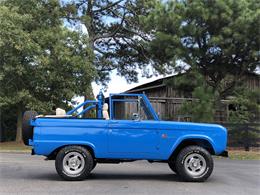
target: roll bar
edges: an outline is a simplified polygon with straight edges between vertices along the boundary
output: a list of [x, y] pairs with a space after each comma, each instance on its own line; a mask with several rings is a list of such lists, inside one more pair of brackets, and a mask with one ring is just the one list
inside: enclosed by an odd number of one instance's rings
[[66, 113], [67, 115], [71, 115], [79, 109], [83, 107], [88, 104], [90, 104], [89, 106], [84, 109], [79, 113], [75, 116], [79, 116], [82, 115], [91, 109], [97, 107], [97, 118], [101, 118], [100, 119], [103, 117], [102, 114], [102, 109], [104, 102], [104, 96], [101, 90], [97, 96], [97, 100], [87, 100]]

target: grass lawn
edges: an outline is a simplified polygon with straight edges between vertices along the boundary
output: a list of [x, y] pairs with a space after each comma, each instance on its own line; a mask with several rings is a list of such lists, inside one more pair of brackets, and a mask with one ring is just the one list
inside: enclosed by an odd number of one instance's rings
[[228, 150], [229, 154], [229, 158], [231, 159], [244, 160], [260, 160], [260, 152], [259, 148], [258, 150], [247, 151], [239, 150], [232, 149], [234, 150]]
[[31, 147], [27, 146], [26, 147], [23, 143], [11, 142], [3, 142], [1, 143], [0, 144], [0, 152], [31, 152]]
[[[260, 149], [258, 149], [254, 148], [253, 150], [246, 152], [248, 151], [244, 151], [241, 149], [237, 149], [233, 148], [228, 150], [230, 159], [245, 160], [260, 160]], [[11, 142], [2, 142], [4, 143], [0, 143], [0, 152], [26, 152], [30, 153], [31, 151], [31, 147], [27, 146], [26, 147], [23, 143]]]

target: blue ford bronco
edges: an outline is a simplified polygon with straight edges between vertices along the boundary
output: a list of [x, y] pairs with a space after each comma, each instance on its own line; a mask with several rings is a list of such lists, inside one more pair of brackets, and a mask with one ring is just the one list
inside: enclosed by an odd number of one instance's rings
[[[226, 146], [227, 142], [227, 130], [220, 125], [182, 122], [164, 121], [160, 120], [145, 94], [111, 94], [106, 100], [100, 91], [97, 100], [88, 100], [66, 113], [63, 109], [56, 109], [56, 115], [39, 115], [34, 111], [25, 111], [23, 118], [23, 139], [25, 144], [32, 147], [32, 154], [47, 156], [47, 160], [55, 160], [55, 164], [57, 172], [64, 180], [82, 180], [86, 178], [98, 163], [114, 163], [129, 162], [137, 160], [146, 160], [151, 163], [156, 162], [168, 163], [170, 169], [184, 181], [205, 181], [211, 174], [213, 170], [213, 160], [211, 155], [227, 156]], [[91, 109], [95, 109], [96, 117], [92, 118], [85, 118], [85, 113], [89, 112]]]

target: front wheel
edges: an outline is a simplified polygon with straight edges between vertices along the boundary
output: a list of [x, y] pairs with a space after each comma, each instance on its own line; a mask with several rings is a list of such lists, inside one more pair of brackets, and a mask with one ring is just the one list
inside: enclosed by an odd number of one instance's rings
[[181, 150], [179, 154], [177, 156], [176, 163], [176, 167], [177, 171], [181, 178], [185, 181], [202, 182], [206, 180], [211, 174], [213, 170], [214, 164], [213, 165], [213, 160], [209, 152], [205, 149], [201, 147], [197, 146], [188, 146]]
[[97, 163], [98, 162], [94, 161], [93, 164], [91, 171], [96, 167]]
[[57, 172], [63, 179], [73, 181], [83, 180], [83, 179], [87, 178], [93, 167], [93, 158], [91, 154], [86, 148], [79, 146], [69, 146], [62, 148], [58, 153], [56, 157], [55, 165]]
[[172, 171], [178, 175], [178, 172], [177, 172], [175, 160], [170, 160], [168, 163], [169, 167]]

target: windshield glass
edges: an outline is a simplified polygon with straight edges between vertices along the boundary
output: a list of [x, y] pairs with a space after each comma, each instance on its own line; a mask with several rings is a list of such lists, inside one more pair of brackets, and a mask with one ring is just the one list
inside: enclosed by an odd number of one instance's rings
[[112, 99], [113, 111], [112, 109], [113, 117], [111, 118], [118, 120], [154, 120], [154, 117], [146, 102], [142, 97], [137, 95], [138, 96], [131, 96], [123, 97], [125, 96], [117, 97]]

